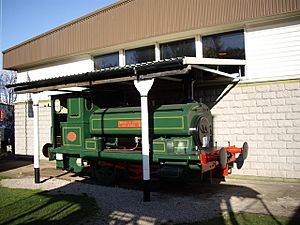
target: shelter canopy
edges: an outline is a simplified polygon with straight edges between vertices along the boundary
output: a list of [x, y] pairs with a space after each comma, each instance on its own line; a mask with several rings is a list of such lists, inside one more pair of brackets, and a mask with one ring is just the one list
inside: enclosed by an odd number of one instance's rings
[[197, 74], [196, 79], [200, 79], [204, 83], [224, 83], [237, 82], [239, 81], [240, 73], [229, 74], [214, 68], [210, 68], [213, 66], [245, 66], [245, 60], [225, 59], [201, 58], [185, 57], [183, 58], [176, 58], [159, 61], [136, 64], [129, 65], [121, 67], [115, 67], [103, 69], [96, 71], [59, 77], [13, 84], [6, 86], [9, 88], [13, 88], [16, 93], [36, 93], [44, 91], [55, 91], [68, 88], [75, 87], [93, 88], [95, 86], [102, 84], [117, 83], [138, 80], [145, 80], [153, 78], [156, 78], [179, 82], [185, 77], [191, 74]]

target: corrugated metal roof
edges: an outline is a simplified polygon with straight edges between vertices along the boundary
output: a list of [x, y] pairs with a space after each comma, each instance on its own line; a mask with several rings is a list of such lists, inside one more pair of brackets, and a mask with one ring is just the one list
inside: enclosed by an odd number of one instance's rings
[[109, 83], [125, 81], [133, 80], [138, 79], [138, 77], [142, 78], [150, 73], [164, 72], [168, 70], [181, 69], [187, 66], [183, 62], [183, 58], [173, 58], [154, 62], [150, 62], [128, 65], [121, 67], [115, 67], [107, 68], [96, 71], [70, 75], [66, 76], [56, 77], [48, 79], [43, 79], [34, 81], [18, 83], [7, 85], [8, 88], [13, 88], [16, 93], [21, 93], [36, 92], [53, 90], [57, 90], [66, 87], [82, 86], [87, 87], [95, 85], [101, 83]]
[[22, 43], [16, 46], [4, 51], [3, 66], [6, 69], [19, 69], [64, 57], [78, 54], [87, 53], [99, 49], [136, 41], [148, 38], [214, 26], [234, 23], [290, 13], [299, 13], [300, 7], [300, 0], [187, 0], [123, 0], [105, 8], [94, 12]]

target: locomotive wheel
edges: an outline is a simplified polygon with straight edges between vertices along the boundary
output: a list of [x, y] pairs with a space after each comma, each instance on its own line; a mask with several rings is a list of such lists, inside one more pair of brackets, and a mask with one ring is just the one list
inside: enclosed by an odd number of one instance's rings
[[246, 159], [248, 155], [248, 143], [246, 142], [244, 142], [241, 152], [241, 153], [243, 160], [247, 160]]
[[115, 183], [116, 179], [116, 169], [114, 167], [102, 166], [104, 167], [100, 167], [96, 172], [96, 178], [99, 183], [105, 185], [111, 185]]
[[225, 148], [221, 148], [220, 151], [219, 158], [220, 156], [220, 165], [221, 169], [225, 169], [227, 165], [227, 152]]
[[52, 146], [52, 144], [51, 143], [47, 143], [43, 146], [42, 151], [43, 155], [47, 158], [49, 158], [49, 150]]

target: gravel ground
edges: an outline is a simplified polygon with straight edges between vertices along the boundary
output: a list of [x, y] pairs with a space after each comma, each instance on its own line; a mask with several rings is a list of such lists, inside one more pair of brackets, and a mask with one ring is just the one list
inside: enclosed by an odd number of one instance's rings
[[209, 219], [217, 216], [225, 212], [233, 211], [237, 212], [241, 211], [274, 215], [294, 216], [300, 206], [300, 183], [295, 183], [265, 182], [236, 180], [232, 179], [223, 184], [215, 185], [183, 185], [176, 187], [167, 185], [151, 193], [151, 202], [146, 203], [142, 201], [143, 191], [114, 187], [108, 187], [78, 182], [72, 182], [56, 178], [46, 179], [42, 184], [34, 184], [32, 176], [31, 178], [12, 179], [2, 180], [0, 184], [7, 187], [49, 190], [53, 194], [80, 194], [84, 193], [96, 199], [98, 205], [101, 210], [97, 215], [85, 219], [77, 224], [141, 224], [145, 225], [152, 224], [168, 224], [199, 221]]

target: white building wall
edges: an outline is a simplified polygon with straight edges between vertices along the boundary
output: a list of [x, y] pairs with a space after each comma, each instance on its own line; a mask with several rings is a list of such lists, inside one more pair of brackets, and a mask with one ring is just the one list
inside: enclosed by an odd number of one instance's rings
[[264, 26], [250, 27], [246, 28], [245, 37], [246, 52], [247, 72], [247, 78], [249, 79], [272, 78], [286, 76], [284, 77], [299, 75], [300, 67], [300, 20], [297, 21], [289, 22], [272, 25]]
[[[83, 56], [79, 58], [57, 62], [56, 63], [43, 65], [42, 67], [34, 68], [29, 70], [23, 71], [17, 74], [17, 81], [18, 83], [23, 82], [39, 80], [47, 79], [57, 77], [76, 74], [93, 71], [94, 70], [94, 66], [93, 59], [89, 55], [87, 56]], [[29, 96], [26, 94], [22, 94], [17, 96], [17, 102], [22, 102], [27, 100]], [[43, 95], [43, 99], [47, 99], [47, 96]]]
[[[33, 118], [28, 115], [33, 106], [28, 103], [28, 100], [32, 99], [36, 94], [22, 94], [17, 96], [17, 100], [15, 108], [15, 144], [16, 154], [29, 155], [33, 155]], [[94, 67], [93, 61], [89, 55], [84, 57], [78, 58], [72, 60], [57, 62], [59, 63], [45, 65], [42, 67], [36, 68], [18, 73], [17, 78], [17, 82], [26, 82], [28, 75], [31, 81], [35, 80], [48, 79], [48, 78], [75, 74], [92, 71]], [[41, 94], [37, 94], [39, 99], [40, 99], [39, 104], [39, 114], [40, 123], [39, 121], [40, 131], [40, 146], [42, 147], [45, 143], [49, 143], [51, 138], [50, 135], [51, 129], [51, 110], [49, 92], [46, 92]]]

